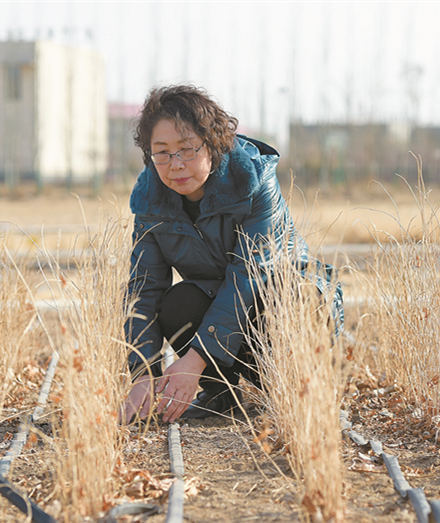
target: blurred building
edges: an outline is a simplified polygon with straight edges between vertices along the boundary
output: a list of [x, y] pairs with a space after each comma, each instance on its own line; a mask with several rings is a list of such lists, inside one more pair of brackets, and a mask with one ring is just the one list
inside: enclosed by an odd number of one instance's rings
[[398, 123], [334, 124], [330, 123], [314, 124], [305, 124], [298, 122], [290, 124], [289, 155], [283, 166], [286, 172], [291, 169], [301, 185], [321, 186], [324, 190], [338, 184], [348, 185], [352, 182], [367, 179], [389, 182], [396, 180], [395, 172], [411, 181], [417, 180], [417, 169], [415, 160], [410, 151], [417, 155], [421, 154], [423, 161], [423, 172], [425, 181], [440, 184], [440, 128], [415, 126], [406, 122]]
[[106, 100], [104, 63], [100, 53], [90, 48], [68, 46], [51, 41], [6, 41], [0, 43], [0, 179], [14, 187], [25, 179], [34, 179], [41, 184], [52, 182], [71, 184], [91, 181], [99, 183], [107, 168], [108, 154], [108, 121]]

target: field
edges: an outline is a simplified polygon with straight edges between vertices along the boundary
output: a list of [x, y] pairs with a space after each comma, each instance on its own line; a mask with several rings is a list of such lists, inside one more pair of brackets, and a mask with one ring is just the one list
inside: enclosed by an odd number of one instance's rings
[[[440, 497], [439, 454], [440, 417], [438, 341], [440, 312], [438, 272], [438, 226], [436, 213], [440, 192], [436, 187], [430, 195], [420, 179], [420, 187], [408, 187], [403, 181], [386, 189], [373, 182], [348, 194], [338, 189], [329, 194], [302, 193], [294, 188], [291, 201], [292, 215], [316, 256], [338, 266], [344, 294], [348, 338], [342, 336], [333, 348], [330, 331], [316, 314], [316, 301], [306, 289], [299, 307], [292, 307], [283, 287], [274, 280], [268, 312], [268, 330], [273, 347], [268, 360], [267, 339], [260, 339], [263, 376], [270, 390], [264, 394], [244, 384], [244, 409], [233, 416], [180, 424], [186, 475], [185, 520], [197, 522], [266, 521], [417, 521], [412, 507], [397, 494], [381, 460], [340, 433], [339, 408], [348, 411], [355, 430], [368, 438], [382, 441], [388, 454], [396, 455], [411, 487], [423, 487], [429, 500]], [[0, 325], [0, 459], [8, 450], [20, 420], [33, 411], [44, 374], [54, 350], [61, 356], [44, 414], [35, 423], [24, 450], [11, 469], [8, 479], [59, 521], [100, 521], [111, 507], [125, 502], [147, 501], [159, 506], [162, 512], [148, 517], [153, 523], [165, 521], [167, 493], [171, 483], [166, 426], [155, 416], [147, 426], [119, 427], [118, 406], [129, 388], [123, 337], [124, 310], [123, 297], [127, 279], [132, 219], [128, 207], [128, 195], [105, 192], [99, 198], [85, 194], [79, 197], [54, 189], [38, 197], [24, 192], [13, 200], [0, 199]], [[25, 517], [0, 498], [0, 522], [25, 521]], [[118, 521], [145, 521], [147, 516], [122, 516]], [[284, 282], [290, 276], [280, 267]]]

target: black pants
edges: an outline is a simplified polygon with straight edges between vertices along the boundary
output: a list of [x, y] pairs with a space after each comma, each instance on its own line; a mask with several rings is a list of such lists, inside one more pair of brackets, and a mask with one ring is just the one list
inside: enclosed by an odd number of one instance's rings
[[[177, 332], [188, 323], [193, 324], [172, 342], [172, 346], [174, 350], [180, 357], [186, 354], [192, 340], [213, 300], [192, 282], [180, 282], [169, 289], [161, 302], [158, 319], [164, 337], [170, 341]], [[219, 366], [221, 371], [230, 384], [237, 385], [240, 375], [257, 386], [261, 388], [259, 377], [251, 347], [243, 342], [232, 367]], [[199, 383], [202, 388], [206, 390], [218, 391], [225, 390], [227, 386], [213, 364], [208, 364], [203, 373]], [[254, 322], [256, 315], [255, 309], [250, 314], [250, 320]], [[258, 307], [258, 313], [263, 312]]]

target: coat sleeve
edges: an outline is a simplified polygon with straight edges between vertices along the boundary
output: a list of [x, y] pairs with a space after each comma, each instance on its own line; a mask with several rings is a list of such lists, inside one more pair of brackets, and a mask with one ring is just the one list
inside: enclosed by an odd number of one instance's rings
[[[164, 292], [171, 285], [172, 277], [172, 271], [166, 262], [151, 230], [146, 232], [140, 228], [138, 220], [135, 219], [133, 238], [133, 249], [131, 257], [131, 269], [127, 295], [130, 311], [131, 311], [125, 325], [126, 341], [131, 344], [150, 362], [156, 361], [150, 368], [155, 376], [161, 375], [160, 364], [157, 360], [163, 343], [163, 337], [156, 317], [157, 305], [161, 300]], [[130, 370], [133, 374], [143, 361], [136, 352], [132, 351], [128, 358]]]
[[306, 261], [308, 257], [306, 244], [296, 232], [286, 204], [281, 194], [278, 183], [273, 176], [256, 196], [252, 205], [252, 211], [244, 220], [241, 225], [241, 231], [237, 233], [237, 241], [229, 263], [226, 269], [225, 278], [209, 310], [205, 315], [196, 337], [190, 344], [199, 351], [205, 347], [209, 354], [221, 365], [228, 367], [232, 366], [243, 340], [242, 328], [246, 326], [246, 310], [253, 306], [256, 287], [256, 282], [250, 278], [246, 265], [246, 261], [252, 255], [264, 270], [265, 261], [257, 254], [251, 252], [251, 246], [265, 241], [269, 235], [274, 235], [276, 240], [281, 242], [286, 233], [292, 241], [293, 259]]

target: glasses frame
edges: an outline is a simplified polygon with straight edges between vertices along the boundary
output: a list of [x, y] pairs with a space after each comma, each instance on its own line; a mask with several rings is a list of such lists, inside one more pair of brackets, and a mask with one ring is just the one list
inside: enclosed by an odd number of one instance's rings
[[[181, 161], [187, 162], [196, 159], [201, 148], [205, 145], [205, 141], [204, 140], [200, 147], [196, 148], [192, 147], [193, 148], [183, 148], [178, 151], [175, 153], [163, 153], [165, 152], [150, 154], [151, 161], [156, 165], [166, 165], [170, 163], [172, 159], [173, 156], [175, 156]], [[182, 158], [180, 158], [179, 153], [180, 153], [185, 149], [194, 149], [195, 153], [195, 154], [194, 158], [188, 159], [186, 160]], [[155, 162], [154, 157], [157, 154], [166, 154], [169, 156], [169, 160], [167, 162], [163, 163], [159, 163]]]

